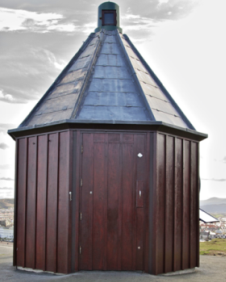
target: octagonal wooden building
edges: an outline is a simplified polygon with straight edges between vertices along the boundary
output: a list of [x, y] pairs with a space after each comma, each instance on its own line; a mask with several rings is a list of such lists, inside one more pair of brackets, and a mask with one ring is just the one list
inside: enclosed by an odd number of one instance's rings
[[138, 270], [153, 274], [157, 274], [192, 268], [199, 265], [199, 144], [207, 135], [197, 132], [126, 35], [122, 34], [119, 21], [119, 6], [109, 1], [100, 5], [98, 15], [98, 28], [89, 37], [21, 125], [16, 129], [9, 130], [9, 134], [16, 140], [15, 228], [14, 249], [14, 266], [60, 273], [69, 273], [81, 270]]

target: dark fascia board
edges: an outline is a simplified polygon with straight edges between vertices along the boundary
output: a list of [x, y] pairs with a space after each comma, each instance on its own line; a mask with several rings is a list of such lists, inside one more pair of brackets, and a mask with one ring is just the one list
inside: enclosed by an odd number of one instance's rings
[[155, 74], [148, 64], [146, 62], [133, 44], [130, 40], [128, 36], [125, 34], [123, 34], [123, 35], [126, 40], [130, 45], [135, 54], [136, 54], [142, 63], [146, 68], [155, 81], [156, 83], [166, 96], [178, 112], [181, 116], [183, 120], [190, 128], [191, 129], [195, 130], [195, 128], [188, 119], [177, 104], [159, 79]]
[[19, 127], [25, 127], [27, 122], [28, 122], [32, 115], [36, 110], [42, 103], [43, 101], [48, 95], [56, 86], [59, 81], [63, 78], [66, 73], [70, 68], [72, 65], [78, 58], [84, 50], [88, 45], [95, 35], [95, 33], [91, 33], [87, 39], [82, 45], [78, 51], [73, 57], [63, 70], [56, 79], [46, 92], [38, 102], [28, 115], [20, 125]]
[[156, 131], [164, 133], [171, 134], [175, 136], [186, 138], [197, 141], [201, 141], [207, 138], [208, 135], [194, 130], [183, 128], [158, 121], [131, 122], [119, 121], [93, 121], [71, 120], [62, 120], [64, 121], [50, 123], [44, 125], [30, 126], [8, 130], [8, 134], [14, 139], [25, 136], [44, 133], [61, 130], [70, 129], [88, 129], [99, 130], [97, 129], [106, 130], [126, 130], [149, 131]]

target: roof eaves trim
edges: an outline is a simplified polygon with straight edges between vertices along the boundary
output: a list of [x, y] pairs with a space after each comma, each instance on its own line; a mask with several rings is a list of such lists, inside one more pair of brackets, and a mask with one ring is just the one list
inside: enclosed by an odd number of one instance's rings
[[158, 127], [161, 132], [161, 128], [166, 128], [178, 130], [182, 132], [187, 133], [194, 135], [198, 137], [200, 141], [207, 138], [208, 136], [209, 135], [194, 130], [177, 126], [160, 121], [135, 121], [129, 122], [121, 121], [105, 120], [107, 121], [99, 120], [89, 120], [91, 121], [83, 120], [75, 120], [67, 119], [59, 122], [52, 122], [44, 124], [39, 125], [27, 126], [8, 130], [8, 134], [12, 136], [13, 137], [15, 133], [24, 132], [22, 131], [27, 132], [30, 130], [39, 129], [58, 125], [69, 124], [87, 124], [91, 125], [94, 124], [125, 125], [135, 125], [158, 126]]
[[162, 83], [155, 74], [150, 67], [143, 58], [138, 51], [129, 38], [126, 34], [123, 34], [123, 35], [125, 39], [128, 43], [134, 52], [137, 56], [153, 78], [158, 86], [163, 92], [175, 108], [181, 116], [182, 119], [190, 128], [191, 129], [195, 130], [194, 126], [192, 124], [185, 115], [182, 111], [169, 93], [166, 89]]

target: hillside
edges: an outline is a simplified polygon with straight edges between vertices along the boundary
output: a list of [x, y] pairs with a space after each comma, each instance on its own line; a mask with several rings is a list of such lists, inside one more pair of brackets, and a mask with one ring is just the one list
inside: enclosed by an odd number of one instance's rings
[[212, 198], [205, 200], [200, 201], [200, 206], [213, 205], [226, 204], [226, 199], [224, 198], [219, 198], [213, 197], [215, 198]]
[[214, 214], [226, 214], [226, 199], [222, 198], [210, 198], [210, 199], [202, 201], [200, 201], [200, 208], [207, 212], [207, 213]]
[[13, 208], [14, 206], [14, 199], [0, 199], [0, 209], [4, 209]]

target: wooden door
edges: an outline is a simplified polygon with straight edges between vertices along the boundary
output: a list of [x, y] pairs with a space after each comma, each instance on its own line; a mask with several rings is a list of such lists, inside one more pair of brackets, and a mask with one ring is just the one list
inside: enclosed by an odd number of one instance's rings
[[83, 151], [80, 166], [80, 192], [79, 237], [79, 270], [143, 270], [144, 244], [144, 212], [145, 184], [145, 160], [147, 159], [145, 155], [145, 134], [105, 133], [84, 133], [82, 136], [82, 142]]

